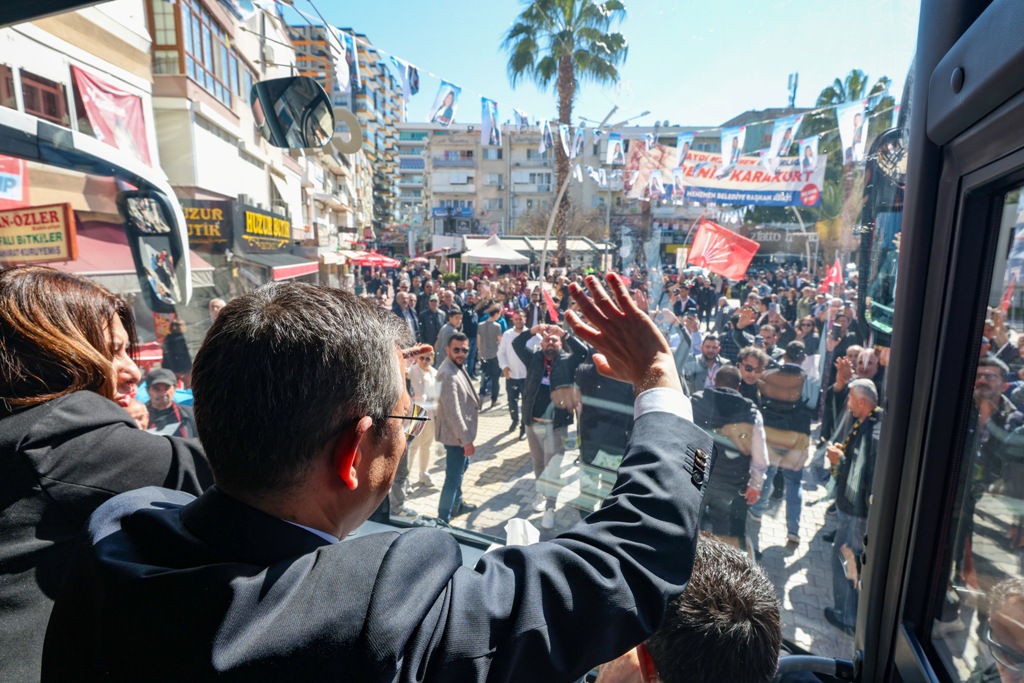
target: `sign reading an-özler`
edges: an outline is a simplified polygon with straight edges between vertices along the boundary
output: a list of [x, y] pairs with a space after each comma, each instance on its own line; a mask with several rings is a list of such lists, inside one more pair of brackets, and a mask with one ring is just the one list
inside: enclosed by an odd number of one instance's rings
[[0, 263], [11, 264], [69, 261], [77, 259], [77, 238], [71, 204], [65, 203], [0, 211]]

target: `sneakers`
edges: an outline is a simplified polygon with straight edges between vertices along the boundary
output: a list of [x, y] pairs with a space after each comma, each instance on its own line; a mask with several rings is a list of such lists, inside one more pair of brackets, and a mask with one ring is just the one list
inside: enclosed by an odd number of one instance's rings
[[460, 515], [469, 513], [477, 510], [478, 506], [464, 502], [460, 504], [460, 505], [455, 515]]
[[539, 492], [536, 496], [532, 506], [534, 512], [541, 512], [545, 510], [547, 503], [547, 499], [541, 494]]
[[419, 516], [419, 513], [412, 509], [404, 505], [400, 507], [395, 511], [394, 516], [404, 519], [413, 519]]
[[542, 518], [541, 527], [546, 530], [553, 529], [555, 524], [554, 509], [546, 509]]
[[800, 538], [798, 534], [794, 533], [788, 533], [787, 536], [788, 543], [799, 544]]
[[527, 439], [526, 435], [525, 430], [522, 426], [520, 429], [518, 440], [523, 441]]
[[418, 481], [422, 485], [426, 487], [433, 487], [434, 483], [430, 474], [426, 472], [421, 473]]

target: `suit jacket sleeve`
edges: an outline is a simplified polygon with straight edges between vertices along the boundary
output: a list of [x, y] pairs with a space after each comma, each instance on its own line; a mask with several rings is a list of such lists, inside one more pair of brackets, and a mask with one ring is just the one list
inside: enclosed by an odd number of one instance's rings
[[528, 329], [524, 329], [524, 331], [514, 338], [512, 342], [513, 349], [525, 366], [529, 367], [533, 352], [527, 350], [527, 343], [533, 336]]
[[[687, 420], [661, 411], [638, 417], [614, 489], [600, 510], [553, 540], [525, 547], [509, 546], [486, 554], [473, 569], [459, 568], [442, 592], [418, 634], [409, 643], [434, 644], [434, 652], [405, 650], [407, 666], [426, 666], [427, 675], [443, 671], [450, 680], [527, 681], [575, 680], [591, 668], [641, 642], [657, 628], [668, 602], [682, 592], [691, 573], [707, 472], [711, 470], [713, 441]], [[706, 466], [694, 465], [697, 448], [708, 455]]]

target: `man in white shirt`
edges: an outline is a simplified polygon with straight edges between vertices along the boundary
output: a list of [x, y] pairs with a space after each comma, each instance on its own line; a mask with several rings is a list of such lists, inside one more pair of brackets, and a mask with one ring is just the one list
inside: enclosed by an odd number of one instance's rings
[[[503, 333], [498, 350], [498, 362], [506, 382], [509, 410], [512, 421], [508, 431], [513, 432], [519, 426], [519, 441], [526, 439], [525, 428], [521, 423], [520, 418], [521, 396], [527, 372], [525, 365], [512, 348], [512, 342], [525, 329], [525, 318], [522, 311], [515, 311], [512, 317], [513, 327]], [[528, 344], [528, 348], [532, 348], [537, 340], [531, 340]]]

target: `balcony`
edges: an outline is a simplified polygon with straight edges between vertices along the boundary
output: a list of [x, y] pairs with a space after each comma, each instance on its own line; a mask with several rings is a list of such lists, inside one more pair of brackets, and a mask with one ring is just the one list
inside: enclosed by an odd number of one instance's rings
[[433, 166], [437, 168], [450, 167], [474, 168], [476, 165], [476, 160], [472, 158], [455, 158], [433, 157], [432, 162]]
[[536, 193], [543, 194], [550, 194], [552, 191], [553, 185], [549, 184], [517, 184], [519, 183], [513, 185], [512, 190], [513, 194], [532, 194]]
[[551, 167], [553, 164], [553, 159], [550, 158], [546, 159], [535, 158], [531, 159], [522, 158], [512, 159], [512, 167]]
[[446, 185], [434, 185], [430, 190], [435, 194], [457, 194], [461, 195], [466, 194], [475, 194], [476, 190], [476, 184], [468, 184]]

